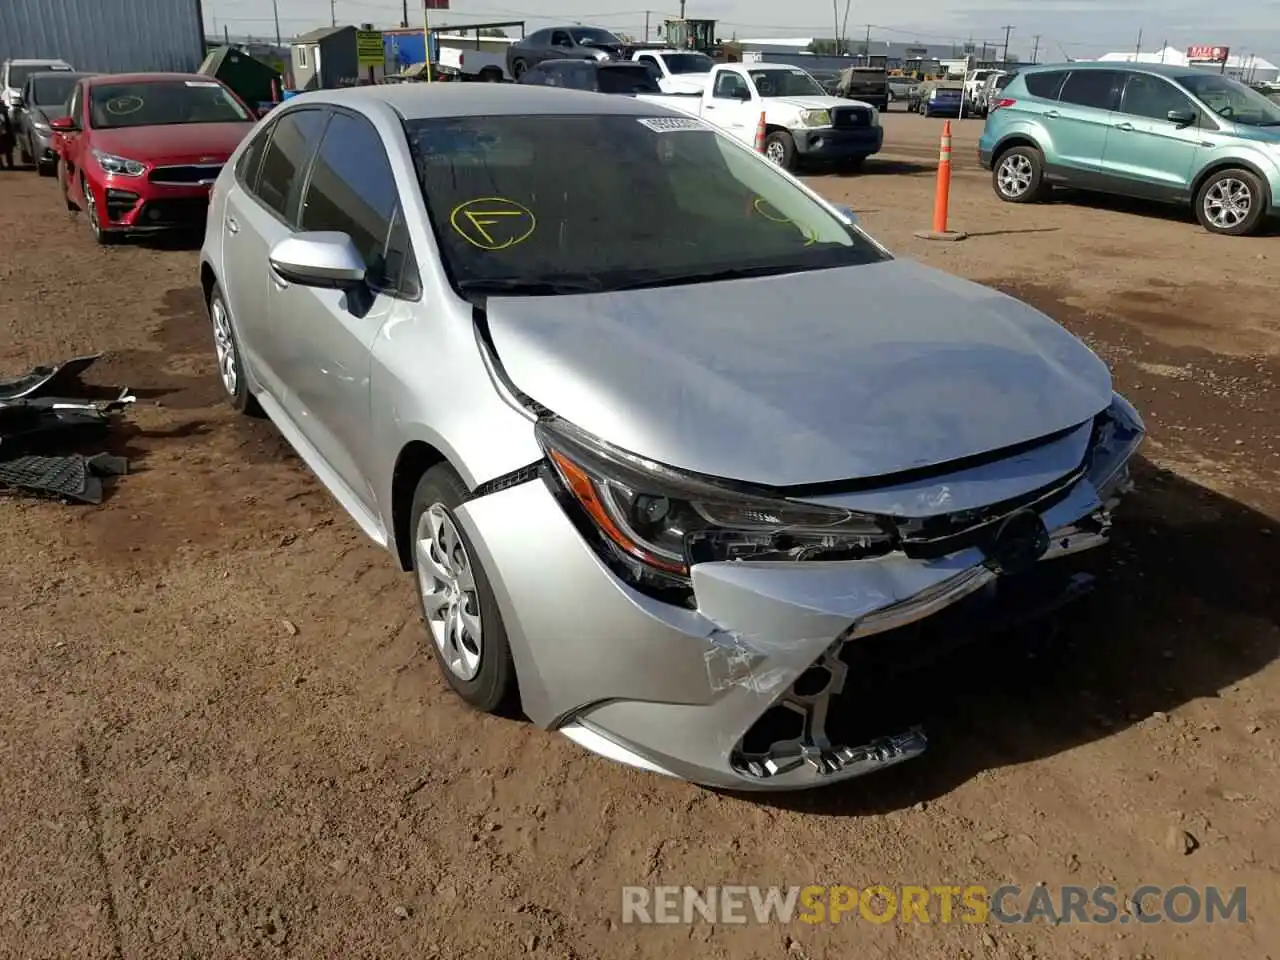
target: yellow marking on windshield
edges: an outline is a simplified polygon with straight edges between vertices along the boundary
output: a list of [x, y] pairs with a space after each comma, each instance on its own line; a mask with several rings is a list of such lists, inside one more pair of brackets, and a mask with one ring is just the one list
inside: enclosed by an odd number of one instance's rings
[[803, 227], [790, 218], [783, 215], [766, 200], [762, 197], [757, 197], [753, 202], [753, 208], [759, 215], [772, 222], [791, 225], [796, 227], [806, 239], [804, 246], [810, 246], [817, 242], [818, 237], [815, 229]]
[[486, 251], [498, 251], [510, 248], [526, 240], [536, 230], [536, 217], [527, 207], [506, 198], [498, 197], [483, 197], [470, 200], [456, 206], [451, 213], [450, 222], [456, 233], [473, 246]]

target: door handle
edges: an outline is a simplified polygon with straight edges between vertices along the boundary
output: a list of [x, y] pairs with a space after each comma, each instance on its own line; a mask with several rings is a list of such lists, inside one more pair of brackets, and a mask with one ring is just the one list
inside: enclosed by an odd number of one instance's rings
[[715, 109], [715, 105], [704, 105], [704, 109], [709, 110]]
[[1215, 145], [1211, 142], [1207, 141], [1200, 141], [1198, 144], [1199, 147], [1207, 148], [1211, 148]]
[[1129, 122], [1125, 121], [1115, 125], [1115, 128], [1122, 131], [1132, 131], [1136, 128]]
[[230, 233], [235, 234], [239, 232], [239, 226], [234, 217], [228, 216], [225, 220], [226, 227]]
[[1059, 111], [1052, 110], [1045, 113], [1043, 117], [1050, 119], [1056, 119], [1060, 117]]

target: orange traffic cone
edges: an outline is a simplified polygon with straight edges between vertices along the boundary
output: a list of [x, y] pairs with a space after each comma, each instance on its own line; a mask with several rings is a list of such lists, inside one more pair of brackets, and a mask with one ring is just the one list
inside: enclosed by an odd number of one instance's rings
[[759, 120], [754, 139], [754, 148], [757, 152], [764, 153], [766, 142], [766, 114], [762, 110]]
[[922, 239], [952, 241], [962, 240], [967, 237], [965, 233], [948, 229], [949, 195], [951, 180], [951, 166], [952, 138], [950, 120], [945, 120], [940, 145], [940, 151], [935, 192], [935, 199], [932, 225], [930, 230], [917, 232], [915, 236]]

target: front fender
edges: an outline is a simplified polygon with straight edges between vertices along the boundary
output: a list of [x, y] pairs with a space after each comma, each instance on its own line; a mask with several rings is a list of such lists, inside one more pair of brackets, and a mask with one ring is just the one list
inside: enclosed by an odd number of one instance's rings
[[1203, 178], [1211, 172], [1233, 166], [1245, 167], [1261, 177], [1268, 188], [1270, 209], [1276, 209], [1280, 198], [1280, 158], [1273, 151], [1261, 146], [1235, 141], [1205, 150], [1197, 155], [1199, 167], [1194, 183], [1197, 190]]

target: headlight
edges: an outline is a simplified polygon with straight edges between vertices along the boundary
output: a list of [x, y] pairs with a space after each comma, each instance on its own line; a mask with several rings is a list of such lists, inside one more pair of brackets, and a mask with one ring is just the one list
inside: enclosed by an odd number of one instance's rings
[[831, 116], [829, 110], [823, 109], [811, 109], [800, 112], [800, 125], [807, 127], [827, 127], [831, 126]]
[[698, 563], [716, 561], [758, 561], [853, 560], [882, 555], [894, 548], [894, 530], [886, 520], [841, 509], [802, 503], [741, 489], [719, 480], [686, 474], [614, 448], [561, 421], [540, 421], [535, 431], [550, 463], [554, 489], [610, 566], [636, 587], [688, 591], [690, 567]]
[[95, 148], [91, 152], [104, 171], [111, 174], [133, 177], [142, 176], [146, 171], [146, 166], [138, 161], [106, 153]]
[[1111, 406], [1096, 417], [1086, 473], [1104, 504], [1120, 491], [1128, 475], [1128, 463], [1145, 438], [1145, 426], [1136, 409], [1120, 394], [1114, 393]]
[[51, 128], [49, 124], [42, 120], [32, 120], [32, 128], [39, 133], [46, 134], [51, 132]]

